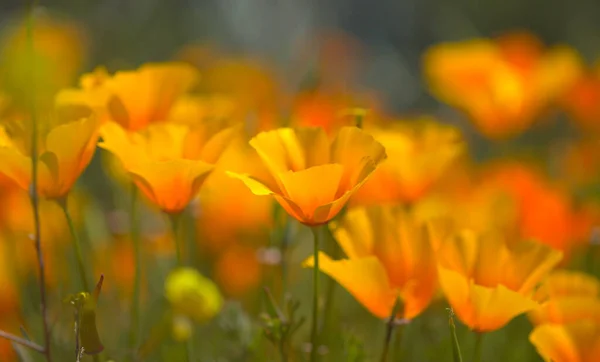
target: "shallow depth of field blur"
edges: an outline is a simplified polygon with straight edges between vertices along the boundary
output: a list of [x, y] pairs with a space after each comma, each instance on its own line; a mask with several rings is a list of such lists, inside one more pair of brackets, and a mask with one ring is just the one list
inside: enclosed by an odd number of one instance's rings
[[[198, 0], [106, 1], [39, 0], [33, 9], [13, 0], [0, 3], [0, 361], [464, 361], [513, 361], [600, 362], [600, 21], [600, 3], [592, 0], [508, 1], [268, 1]], [[37, 244], [43, 254], [44, 278], [41, 289]]]

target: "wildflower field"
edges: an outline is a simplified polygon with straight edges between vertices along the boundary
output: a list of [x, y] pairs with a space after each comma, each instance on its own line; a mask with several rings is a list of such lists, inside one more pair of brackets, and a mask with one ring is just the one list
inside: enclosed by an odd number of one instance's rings
[[[487, 362], [600, 362], [600, 65], [600, 38], [580, 21], [567, 32], [583, 42], [552, 41], [523, 26], [500, 26], [487, 34], [468, 30], [445, 18], [458, 35], [436, 38], [414, 54], [414, 70], [402, 51], [383, 57], [378, 37], [352, 34], [341, 26], [301, 25], [306, 3], [256, 1], [256, 7], [223, 0], [230, 25], [249, 46], [235, 46], [209, 30], [225, 16], [196, 14], [216, 8], [180, 0], [172, 2], [31, 2], [0, 12], [0, 362], [276, 361]], [[243, 26], [252, 12], [263, 20]], [[168, 13], [169, 7], [180, 8], [179, 18]], [[259, 39], [280, 39], [268, 46]], [[289, 36], [286, 29], [305, 29]], [[204, 29], [183, 37], [189, 29]]]

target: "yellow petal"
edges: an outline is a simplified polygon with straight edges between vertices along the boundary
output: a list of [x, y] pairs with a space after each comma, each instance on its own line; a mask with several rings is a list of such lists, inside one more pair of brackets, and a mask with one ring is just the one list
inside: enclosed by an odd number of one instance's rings
[[[328, 164], [326, 165], [316, 166], [297, 172], [290, 171], [280, 174], [279, 177], [284, 188], [284, 195], [295, 203], [302, 211], [306, 220], [313, 220], [315, 216], [315, 212], [319, 206], [325, 205], [330, 203], [336, 199], [336, 194], [343, 171], [342, 165]], [[320, 220], [321, 224], [329, 220]]]
[[[384, 268], [375, 257], [370, 257], [351, 260], [343, 260], [335, 261], [331, 259], [323, 253], [319, 253], [319, 269], [334, 279], [347, 290], [364, 306], [374, 315], [382, 319], [390, 316], [394, 304], [397, 297], [397, 293], [391, 289], [387, 280], [387, 276]], [[314, 267], [314, 258], [311, 257], [303, 263], [303, 267]]]
[[187, 206], [193, 197], [195, 197], [199, 189], [214, 167], [201, 161], [178, 159], [174, 160], [155, 162], [149, 162], [145, 164], [139, 165], [134, 169], [130, 170], [136, 184], [148, 199], [165, 212], [176, 213], [184, 210]]
[[505, 278], [505, 285], [524, 293], [531, 291], [540, 281], [550, 271], [562, 260], [563, 253], [550, 247], [547, 245], [535, 242], [521, 242], [516, 244], [511, 248], [512, 262], [506, 269]]
[[600, 360], [600, 325], [596, 322], [588, 320], [580, 321], [563, 325], [557, 324], [546, 324], [536, 327], [528, 338], [538, 351], [538, 353], [548, 361], [559, 362], [592, 362]]
[[354, 127], [345, 127], [341, 128], [331, 146], [331, 157], [330, 162], [344, 165], [344, 173], [338, 194], [354, 189], [356, 185], [365, 181], [370, 174], [372, 173], [379, 163], [386, 159], [386, 153], [384, 148], [381, 144], [374, 140], [372, 136], [358, 128]]
[[372, 255], [372, 251], [374, 242], [374, 235], [372, 222], [365, 208], [354, 208], [348, 210], [342, 220], [338, 222], [329, 224], [335, 239], [342, 248], [347, 256], [352, 259]]
[[529, 313], [529, 318], [533, 324], [552, 323], [564, 324], [587, 319], [592, 320], [597, 319], [600, 324], [600, 299], [595, 297], [569, 296], [556, 299], [552, 299], [544, 303]]
[[275, 192], [259, 181], [255, 179], [251, 176], [247, 174], [243, 174], [227, 171], [226, 170], [226, 174], [231, 177], [241, 180], [251, 191], [254, 194], [260, 196], [271, 195], [275, 193]]

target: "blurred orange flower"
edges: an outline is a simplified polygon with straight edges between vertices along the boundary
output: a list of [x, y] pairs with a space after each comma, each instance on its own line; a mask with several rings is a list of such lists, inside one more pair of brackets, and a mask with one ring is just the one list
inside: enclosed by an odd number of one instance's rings
[[371, 135], [385, 147], [388, 158], [373, 174], [369, 181], [352, 197], [351, 204], [358, 205], [405, 202], [412, 203], [421, 198], [436, 183], [462, 152], [465, 147], [458, 130], [453, 127], [440, 124], [428, 118], [424, 118], [409, 122], [400, 123], [390, 128], [383, 128], [367, 129]]
[[439, 282], [448, 301], [461, 321], [475, 331], [484, 332], [499, 329], [516, 316], [533, 309], [537, 305], [530, 297], [538, 282], [562, 259], [562, 253], [542, 244], [531, 242], [520, 242], [509, 247], [504, 238], [497, 234], [477, 234], [469, 230], [463, 230], [444, 242], [438, 251], [438, 263]]
[[262, 276], [262, 267], [257, 257], [257, 248], [235, 244], [225, 250], [218, 256], [215, 266], [215, 279], [218, 284], [225, 295], [238, 298], [255, 289], [260, 284]]
[[[65, 197], [91, 160], [96, 148], [96, 144], [99, 136], [97, 119], [92, 116], [75, 121], [48, 125], [49, 129], [40, 136], [41, 140], [38, 147], [39, 153], [38, 186], [39, 194], [46, 198], [57, 199]], [[31, 157], [30, 150], [22, 145], [29, 143], [28, 134], [11, 135], [0, 129], [0, 172], [11, 178], [24, 190], [29, 190], [31, 182]]]
[[[416, 318], [428, 305], [437, 289], [436, 259], [431, 246], [427, 229], [398, 207], [380, 206], [367, 208], [355, 208], [348, 211], [340, 221], [332, 225], [333, 234], [349, 259], [333, 260], [323, 253], [319, 255], [320, 270], [332, 277], [345, 288], [374, 315], [381, 319], [389, 317], [397, 298], [401, 300], [403, 306], [402, 317], [408, 319]], [[313, 268], [314, 260], [312, 256], [302, 265]]]
[[311, 226], [325, 224], [336, 216], [352, 195], [361, 187], [376, 168], [386, 157], [385, 149], [367, 133], [355, 127], [342, 127], [331, 143], [322, 128], [302, 127], [299, 128], [283, 128], [259, 134], [250, 141], [250, 145], [256, 150], [270, 173], [270, 179], [254, 177], [247, 174], [228, 173], [233, 177], [240, 178], [255, 195], [272, 195], [288, 213], [302, 223]]
[[580, 60], [575, 51], [567, 47], [561, 46], [545, 50], [537, 39], [527, 34], [516, 33], [506, 35], [494, 40], [488, 39], [476, 39], [460, 42], [435, 45], [426, 52], [423, 60], [426, 78], [434, 95], [443, 101], [466, 112], [480, 132], [492, 139], [506, 138], [525, 131], [536, 119], [580, 73]]
[[99, 146], [107, 150], [119, 158], [124, 168], [132, 177], [134, 182], [146, 197], [163, 211], [169, 213], [177, 213], [184, 210], [212, 171], [222, 152], [229, 144], [235, 133], [235, 128], [215, 129], [208, 124], [200, 124], [193, 127], [171, 123], [154, 124], [142, 132], [128, 133], [120, 126], [114, 123], [108, 123], [103, 126], [101, 131], [103, 139]]
[[594, 70], [590, 70], [581, 74], [572, 85], [565, 90], [560, 103], [570, 117], [580, 126], [585, 130], [597, 131], [600, 130], [600, 64]]
[[581, 320], [566, 324], [544, 324], [536, 327], [529, 336], [530, 341], [536, 348], [539, 354], [548, 362], [595, 362], [600, 360], [600, 317], [593, 320]]
[[273, 200], [255, 195], [242, 183], [228, 176], [226, 171], [268, 176], [268, 172], [261, 162], [257, 154], [248, 144], [244, 137], [237, 137], [223, 153], [214, 171], [203, 186], [194, 205], [197, 216], [197, 227], [200, 235], [199, 242], [211, 252], [217, 253], [239, 243], [241, 239], [255, 241], [254, 246], [263, 245], [272, 224], [272, 216]]
[[[167, 121], [170, 111], [177, 100], [194, 86], [199, 79], [198, 72], [192, 67], [183, 63], [148, 63], [133, 71], [121, 71], [104, 81], [102, 85], [112, 95], [108, 103], [108, 111], [111, 119], [129, 131], [139, 131], [153, 123]], [[105, 96], [101, 93], [100, 98]]]
[[581, 272], [564, 270], [560, 270], [550, 274], [536, 292], [534, 297], [541, 303], [539, 307], [533, 310], [529, 313], [529, 317], [533, 324], [537, 325], [545, 323], [557, 323], [562, 324], [587, 319], [600, 318], [600, 281], [593, 276]]

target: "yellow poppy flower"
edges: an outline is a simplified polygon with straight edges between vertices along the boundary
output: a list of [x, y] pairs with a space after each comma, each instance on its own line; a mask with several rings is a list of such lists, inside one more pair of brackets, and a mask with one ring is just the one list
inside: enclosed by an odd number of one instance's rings
[[311, 226], [325, 224], [336, 216], [349, 199], [386, 157], [385, 149], [367, 133], [355, 127], [342, 127], [333, 141], [329, 141], [323, 128], [301, 127], [301, 128], [283, 128], [259, 134], [250, 141], [251, 146], [255, 149], [270, 172], [271, 180], [254, 178], [249, 175], [229, 173], [231, 176], [239, 178], [257, 195], [272, 195], [288, 213], [302, 223]]
[[593, 362], [600, 361], [600, 317], [595, 320], [582, 320], [566, 324], [544, 324], [535, 328], [530, 335], [529, 339], [536, 348], [539, 354], [548, 362]]
[[[39, 152], [38, 175], [38, 189], [41, 196], [51, 199], [57, 199], [65, 197], [91, 160], [96, 148], [96, 144], [99, 136], [98, 129], [98, 123], [95, 117], [87, 117], [76, 121], [53, 125], [48, 125], [48, 129], [41, 135], [38, 148]], [[24, 190], [29, 190], [31, 182], [31, 156], [29, 147], [25, 147], [30, 141], [26, 130], [24, 135], [15, 135], [11, 138], [5, 131], [0, 131], [0, 172], [12, 179]]]
[[150, 201], [167, 213], [177, 213], [182, 211], [196, 195], [199, 189], [213, 169], [222, 152], [228, 145], [234, 134], [234, 128], [229, 128], [224, 130], [212, 129], [207, 125], [200, 125], [193, 127], [169, 123], [156, 124], [148, 127], [145, 131], [136, 133], [128, 133], [120, 125], [110, 122], [103, 126], [101, 131], [103, 140], [98, 146], [106, 149], [119, 158], [124, 168], [132, 177], [137, 186]]
[[438, 251], [438, 266], [439, 282], [448, 301], [461, 321], [475, 331], [483, 332], [499, 329], [516, 316], [533, 309], [537, 304], [530, 298], [535, 285], [562, 259], [562, 253], [542, 244], [530, 242], [520, 242], [509, 247], [505, 240], [497, 234], [478, 235], [469, 230], [465, 230], [445, 241]]
[[398, 124], [389, 129], [380, 128], [371, 130], [367, 129], [371, 135], [385, 147], [388, 158], [373, 174], [369, 181], [352, 197], [351, 204], [356, 205], [407, 202], [412, 203], [423, 197], [435, 183], [464, 150], [464, 144], [461, 139], [459, 131], [453, 127], [437, 123], [431, 119], [424, 118], [415, 121]]
[[[333, 260], [323, 253], [319, 255], [320, 270], [332, 277], [345, 288], [374, 315], [382, 319], [389, 317], [397, 298], [401, 299], [403, 306], [402, 318], [413, 319], [426, 308], [434, 295], [437, 287], [436, 259], [429, 240], [430, 235], [428, 229], [397, 207], [378, 206], [376, 207], [350, 209], [339, 222], [335, 222], [332, 226], [333, 234], [348, 258], [341, 260]], [[311, 257], [304, 263], [304, 267], [313, 267], [315, 258]]]
[[166, 121], [173, 106], [178, 99], [193, 87], [200, 77], [193, 66], [181, 63], [157, 63], [155, 64], [146, 64], [134, 71], [124, 71], [118, 72], [104, 82], [103, 86], [112, 96], [108, 102], [107, 108], [111, 119], [130, 131], [138, 131], [153, 123]]

